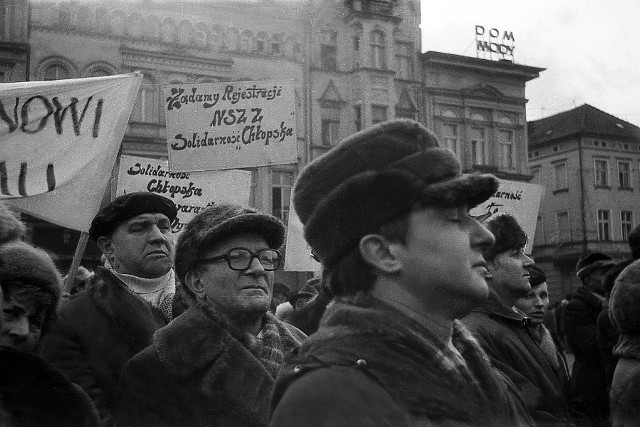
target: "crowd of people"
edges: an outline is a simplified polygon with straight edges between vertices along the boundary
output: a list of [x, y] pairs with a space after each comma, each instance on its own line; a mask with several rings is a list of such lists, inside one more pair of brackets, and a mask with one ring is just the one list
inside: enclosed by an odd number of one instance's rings
[[599, 252], [584, 255], [575, 268], [582, 285], [568, 298], [550, 309], [545, 272], [524, 252], [529, 238], [515, 217], [505, 213], [484, 217], [472, 217], [469, 210], [488, 199], [498, 189], [498, 180], [491, 174], [463, 174], [454, 153], [440, 147], [437, 138], [419, 123], [405, 119], [386, 122], [356, 133], [306, 166], [295, 183], [293, 201], [314, 257], [322, 263], [323, 272], [295, 292], [273, 278], [282, 263], [285, 228], [280, 219], [254, 209], [228, 204], [214, 204], [195, 215], [175, 240], [170, 229], [178, 210], [171, 200], [152, 193], [131, 193], [115, 198], [95, 215], [88, 233], [103, 253], [103, 265], [90, 272], [83, 268], [74, 279], [64, 281], [48, 253], [23, 242], [24, 226], [8, 208], [0, 204], [0, 412], [1, 426], [411, 426], [420, 425], [493, 426], [639, 426], [640, 422], [640, 226], [629, 237], [633, 260], [616, 261]]

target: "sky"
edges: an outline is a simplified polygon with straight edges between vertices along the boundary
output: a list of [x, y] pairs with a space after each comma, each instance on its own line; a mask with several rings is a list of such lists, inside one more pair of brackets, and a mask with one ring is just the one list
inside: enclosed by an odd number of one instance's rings
[[534, 120], [568, 110], [586, 103], [640, 127], [640, 1], [634, 0], [421, 0], [422, 36], [422, 49], [476, 57], [475, 26], [480, 25], [486, 29], [497, 28], [501, 38], [504, 31], [512, 32], [514, 37], [514, 63], [544, 68], [539, 77], [526, 84], [527, 120]]

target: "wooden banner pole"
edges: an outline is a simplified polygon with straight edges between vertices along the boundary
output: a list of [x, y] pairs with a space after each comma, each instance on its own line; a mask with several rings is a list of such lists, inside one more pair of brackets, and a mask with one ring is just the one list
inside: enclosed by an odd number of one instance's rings
[[89, 233], [85, 232], [81, 232], [72, 263], [68, 272], [66, 280], [64, 286], [63, 293], [69, 293], [69, 292], [73, 286], [74, 280], [82, 259], [89, 237]]

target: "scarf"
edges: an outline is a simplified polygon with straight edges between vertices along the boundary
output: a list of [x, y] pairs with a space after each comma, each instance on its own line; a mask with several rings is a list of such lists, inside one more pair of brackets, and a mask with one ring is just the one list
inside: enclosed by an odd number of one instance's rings
[[173, 317], [172, 309], [174, 296], [176, 291], [174, 270], [170, 269], [166, 274], [157, 278], [144, 278], [115, 271], [107, 259], [103, 265], [127, 286], [128, 290], [161, 311], [167, 322], [171, 321]]

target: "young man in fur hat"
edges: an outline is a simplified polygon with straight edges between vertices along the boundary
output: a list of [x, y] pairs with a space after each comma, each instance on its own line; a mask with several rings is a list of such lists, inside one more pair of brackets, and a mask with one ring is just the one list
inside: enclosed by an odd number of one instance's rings
[[513, 306], [518, 299], [527, 295], [531, 290], [529, 269], [534, 263], [524, 252], [527, 236], [513, 216], [506, 214], [500, 214], [489, 219], [485, 224], [495, 237], [495, 245], [483, 248], [483, 254], [488, 264], [489, 298], [462, 320], [465, 325], [471, 330], [491, 359], [492, 363], [512, 380], [520, 391], [534, 420], [542, 424], [564, 424], [568, 417], [559, 368], [553, 367], [548, 361], [529, 328], [530, 320], [514, 310]]
[[439, 148], [436, 138], [419, 123], [409, 120], [393, 120], [356, 133], [307, 166], [300, 175], [294, 190], [294, 206], [304, 226], [305, 237], [322, 263], [335, 298], [325, 311], [320, 328], [304, 342], [299, 352], [292, 354], [280, 371], [273, 398], [272, 426], [367, 425], [521, 425], [514, 403], [507, 392], [507, 382], [491, 366], [479, 345], [456, 319], [463, 316], [487, 297], [486, 266], [481, 250], [493, 244], [493, 235], [469, 214], [469, 209], [487, 199], [497, 188], [497, 179], [491, 175], [461, 175], [460, 164], [450, 151]]
[[572, 414], [580, 424], [591, 423], [586, 425], [603, 425], [607, 423], [609, 413], [607, 384], [604, 364], [599, 349], [597, 341], [597, 319], [605, 303], [604, 279], [608, 271], [616, 263], [607, 255], [600, 252], [592, 252], [579, 260], [576, 266], [577, 275], [583, 284], [574, 292], [572, 300], [567, 304], [565, 311], [565, 326], [568, 345], [575, 357], [572, 369], [569, 404]]
[[172, 323], [154, 334], [152, 345], [131, 359], [124, 368], [121, 380], [121, 396], [117, 419], [119, 426], [266, 426], [268, 422], [269, 402], [275, 377], [286, 352], [296, 349], [305, 336], [296, 328], [277, 319], [269, 311], [273, 290], [274, 272], [281, 264], [280, 248], [284, 239], [284, 226], [276, 217], [240, 206], [220, 204], [203, 210], [188, 223], [179, 238], [176, 250], [176, 272], [190, 300], [190, 308]]
[[98, 245], [106, 258], [105, 266], [97, 268], [94, 276], [86, 291], [74, 295], [61, 309], [59, 319], [42, 343], [42, 353], [46, 359], [66, 373], [70, 379], [82, 387], [93, 400], [105, 425], [113, 424], [119, 379], [122, 368], [127, 360], [150, 344], [153, 332], [168, 323], [176, 315], [175, 282], [173, 268], [174, 246], [171, 225], [177, 214], [177, 209], [171, 200], [152, 193], [140, 192], [120, 196], [100, 210], [92, 222], [89, 234]]

